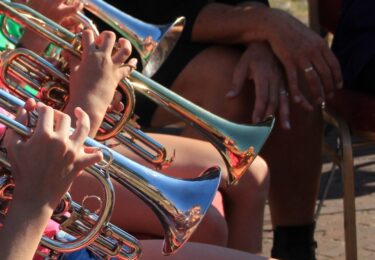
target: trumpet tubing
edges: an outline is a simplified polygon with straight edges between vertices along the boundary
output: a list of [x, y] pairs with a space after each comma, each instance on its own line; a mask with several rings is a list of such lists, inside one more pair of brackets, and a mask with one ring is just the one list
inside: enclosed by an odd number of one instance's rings
[[[166, 176], [136, 163], [128, 159], [115, 151], [109, 149], [102, 144], [88, 137], [84, 144], [89, 147], [94, 147], [102, 149], [104, 157], [107, 161], [111, 162], [107, 170], [112, 178], [127, 188], [149, 205], [156, 214], [163, 226], [165, 235], [163, 253], [167, 255], [173, 253], [187, 242], [198, 226], [211, 204], [220, 182], [221, 175], [219, 167], [212, 167], [203, 172], [198, 178], [192, 179], [177, 179]], [[8, 93], [0, 89], [0, 106], [12, 113], [24, 105], [23, 101]], [[0, 122], [13, 129], [21, 135], [29, 136], [31, 133], [31, 129], [0, 113]]]
[[[263, 146], [269, 135], [274, 125], [274, 117], [270, 116], [265, 121], [255, 125], [250, 125], [236, 124], [219, 117], [205, 110], [152, 80], [137, 71], [133, 71], [128, 80], [124, 79], [122, 83], [133, 86], [131, 88], [139, 92], [165, 108], [181, 117], [185, 121], [200, 131], [203, 135], [207, 137], [218, 150], [225, 162], [229, 172], [228, 184], [235, 184], [246, 171]], [[65, 36], [58, 39], [54, 36], [49, 38], [50, 31], [59, 31], [61, 35], [62, 30], [56, 30], [60, 26], [55, 24], [51, 29], [45, 29], [38, 33], [62, 48], [71, 52], [72, 54], [80, 56], [80, 50], [73, 46], [79, 42], [79, 38], [70, 32]], [[27, 20], [22, 23], [29, 26], [34, 26], [28, 19], [12, 12], [8, 12], [12, 19]], [[31, 29], [37, 33], [41, 28], [36, 25]], [[0, 2], [0, 9], [4, 9], [5, 3]], [[69, 41], [65, 44], [61, 43], [67, 39]], [[34, 15], [39, 18], [42, 15]], [[5, 8], [11, 9], [7, 5]]]
[[[64, 197], [51, 218], [60, 225], [60, 230], [66, 232], [72, 242], [63, 242], [43, 236], [41, 240], [41, 245], [51, 250], [56, 254], [71, 252], [78, 250], [84, 247], [89, 247], [95, 254], [116, 257], [123, 259], [139, 259], [141, 252], [141, 246], [138, 240], [129, 234], [123, 231], [109, 222], [112, 212], [114, 201], [114, 191], [111, 183], [108, 177], [97, 167], [93, 166], [85, 170], [95, 177], [103, 186], [105, 193], [105, 201], [104, 206], [101, 210], [100, 217], [82, 206], [72, 201], [68, 193]], [[4, 208], [1, 209], [0, 214], [6, 215], [8, 203], [12, 198], [15, 185], [11, 173], [11, 166], [4, 153], [0, 153], [0, 164], [2, 167], [2, 172], [0, 176], [0, 202], [6, 202]]]
[[[3, 51], [0, 55], [0, 73], [4, 83], [12, 92], [23, 98], [33, 98], [59, 110], [63, 110], [69, 99], [69, 75], [62, 72], [54, 67], [53, 65], [30, 50], [19, 48], [19, 49]], [[152, 139], [144, 133], [130, 120], [124, 120], [127, 122], [124, 127], [115, 137], [119, 142], [127, 147], [145, 160], [153, 164], [158, 168], [168, 167], [174, 158], [169, 159], [165, 148], [156, 141]], [[112, 132], [113, 125], [123, 125], [122, 121], [127, 115], [120, 116], [115, 112], [107, 112], [99, 130], [99, 140], [108, 135], [107, 133]], [[128, 95], [133, 95], [131, 91]]]
[[158, 70], [173, 49], [181, 34], [185, 23], [185, 17], [179, 17], [172, 23], [164, 25], [155, 25], [146, 23], [123, 12], [101, 0], [80, 0], [84, 4], [84, 8], [102, 20], [109, 25], [116, 31], [129, 40], [138, 52], [143, 66], [143, 70], [142, 73], [150, 77]]
[[140, 73], [134, 70], [129, 78], [135, 90], [149, 98], [169, 111], [177, 115], [204, 135], [215, 147], [219, 152], [225, 163], [229, 174], [228, 179], [228, 184], [232, 185], [236, 183], [246, 171], [260, 151], [268, 137], [273, 127], [275, 119], [271, 115], [262, 122], [255, 125], [251, 125], [237, 124], [224, 119], [209, 112], [191, 102]]

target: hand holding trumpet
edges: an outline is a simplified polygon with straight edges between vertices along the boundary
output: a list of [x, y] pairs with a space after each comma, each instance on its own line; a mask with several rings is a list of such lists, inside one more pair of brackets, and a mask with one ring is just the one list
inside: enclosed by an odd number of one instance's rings
[[[57, 23], [62, 24], [67, 27], [71, 28], [75, 28], [79, 26], [79, 22], [73, 17], [77, 12], [83, 9], [83, 4], [79, 2], [67, 3], [63, 0], [57, 0], [52, 2], [47, 0], [31, 0], [27, 2], [28, 6], [39, 12]], [[36, 34], [28, 30], [26, 30], [21, 40], [20, 41], [21, 45], [37, 53], [42, 53], [49, 43], [46, 40], [40, 37]], [[24, 3], [19, 0], [14, 2]]]
[[101, 152], [90, 148], [84, 148], [83, 144], [88, 134], [90, 126], [88, 115], [81, 108], [76, 108], [75, 113], [77, 121], [77, 127], [71, 135], [70, 128], [70, 117], [58, 111], [29, 99], [16, 118], [21, 123], [27, 123], [26, 109], [30, 111], [36, 109], [39, 115], [36, 127], [33, 134], [30, 138], [26, 138], [9, 129], [4, 141], [12, 167], [12, 175], [16, 184], [10, 209], [4, 224], [4, 228], [0, 233], [0, 242], [1, 246], [0, 259], [31, 259], [42, 235], [44, 228], [61, 198], [69, 188], [74, 179], [81, 170], [103, 159]]
[[[21, 109], [16, 119], [21, 123], [26, 124], [28, 118], [26, 109], [30, 111], [36, 110], [39, 116], [33, 135], [29, 138], [22, 137], [10, 128], [7, 132], [4, 141], [8, 156], [12, 166], [12, 175], [16, 181], [15, 199], [21, 198], [24, 203], [42, 203], [39, 205], [33, 205], [37, 207], [46, 206], [52, 211], [69, 188], [73, 180], [81, 170], [101, 160], [102, 156], [101, 152], [97, 150], [89, 148], [84, 148], [83, 143], [89, 132], [90, 126], [90, 121], [88, 115], [80, 108], [76, 108], [74, 112], [76, 120], [76, 128], [73, 133], [70, 132], [71, 118], [65, 114], [41, 103], [36, 104], [33, 99], [29, 99], [26, 103], [24, 109]], [[30, 155], [34, 156], [30, 161]], [[35, 200], [36, 196], [40, 200]]]
[[[127, 64], [125, 62], [129, 57], [131, 53], [131, 45], [129, 41], [122, 38], [118, 40], [117, 48], [116, 52], [112, 52], [115, 46], [115, 35], [113, 32], [105, 31], [100, 34], [98, 38], [94, 38], [93, 30], [84, 30], [82, 37], [83, 53], [81, 61], [71, 56], [67, 53], [63, 54], [69, 63], [71, 72], [70, 83], [70, 99], [65, 112], [71, 115], [75, 106], [79, 105], [89, 114], [92, 124], [90, 135], [95, 135], [106, 112], [115, 96], [115, 92], [120, 80], [128, 76], [137, 63], [137, 59], [130, 59]], [[113, 108], [119, 105], [112, 104]], [[81, 77], [86, 74], [89, 77]]]

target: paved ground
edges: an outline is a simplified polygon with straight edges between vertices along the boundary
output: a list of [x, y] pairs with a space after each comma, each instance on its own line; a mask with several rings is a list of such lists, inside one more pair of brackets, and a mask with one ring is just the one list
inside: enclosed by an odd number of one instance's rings
[[[356, 206], [357, 228], [358, 250], [358, 259], [363, 260], [371, 260], [375, 259], [375, 149], [359, 151], [356, 155], [355, 160], [356, 176], [355, 174], [356, 192]], [[315, 237], [318, 242], [317, 256], [319, 260], [345, 259], [342, 198], [341, 179], [340, 174], [336, 173], [327, 198], [317, 223]], [[267, 209], [264, 230], [264, 254], [269, 255], [270, 250], [272, 243], [272, 236], [269, 213]], [[327, 181], [330, 163], [325, 163], [323, 167], [322, 184]]]

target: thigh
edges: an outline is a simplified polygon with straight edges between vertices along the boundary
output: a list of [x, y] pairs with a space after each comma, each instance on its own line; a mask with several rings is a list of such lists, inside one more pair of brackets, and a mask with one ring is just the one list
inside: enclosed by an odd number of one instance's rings
[[[178, 149], [179, 153], [171, 167], [163, 171], [163, 173], [178, 178], [194, 178], [207, 168], [214, 165], [223, 164], [220, 159], [219, 154], [215, 155], [215, 150], [209, 143], [197, 140], [174, 136], [160, 135], [155, 134], [151, 136], [166, 146], [168, 150]], [[163, 230], [159, 221], [150, 207], [132, 193], [114, 181], [116, 195], [115, 208], [110, 222], [133, 234], [140, 234], [155, 237], [163, 237]], [[196, 241], [221, 245], [226, 245], [227, 239], [227, 225], [223, 213], [223, 207], [220, 192], [215, 195], [215, 203], [211, 206], [192, 239]], [[81, 202], [83, 195], [96, 193], [100, 188], [98, 184], [91, 176], [85, 174], [77, 178], [72, 188], [72, 195], [77, 202]], [[133, 153], [122, 147], [116, 147], [118, 151], [128, 158], [138, 162], [152, 169], [153, 166], [144, 162]], [[176, 187], [176, 190], [170, 192], [177, 192], [180, 187]], [[191, 157], [192, 153], [197, 156]], [[197, 160], [190, 160], [195, 157]]]
[[[227, 46], [214, 46], [204, 50], [192, 59], [177, 77], [172, 86], [172, 90], [182, 96], [200, 106], [222, 117], [239, 122], [250, 122], [251, 114], [252, 93], [250, 92], [250, 88], [244, 88], [242, 95], [232, 99], [227, 98], [226, 94], [233, 86], [232, 82], [234, 68], [240, 58], [241, 52], [234, 48]], [[159, 107], [154, 115], [152, 123], [155, 126], [162, 126], [176, 121], [177, 119], [172, 115]]]
[[[199, 259], [206, 259], [225, 260], [229, 259], [244, 260], [265, 260], [270, 258], [258, 256], [241, 251], [227, 248], [204, 244], [198, 243], [187, 243], [181, 250], [174, 255], [168, 257], [174, 259], [184, 260]], [[160, 240], [149, 240], [147, 241], [142, 241], [143, 247], [143, 259], [153, 259], [153, 260], [166, 258], [160, 254], [160, 248], [162, 244]]]

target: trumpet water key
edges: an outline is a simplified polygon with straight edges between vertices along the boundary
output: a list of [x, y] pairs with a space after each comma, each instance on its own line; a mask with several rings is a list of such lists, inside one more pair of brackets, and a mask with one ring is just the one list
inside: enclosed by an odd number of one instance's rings
[[[168, 177], [128, 159], [122, 155], [98, 142], [88, 137], [85, 141], [85, 146], [101, 148], [104, 156], [106, 160], [111, 162], [107, 169], [111, 177], [131, 191], [149, 205], [156, 214], [163, 226], [165, 235], [164, 242], [163, 253], [168, 255], [174, 252], [186, 243], [198, 226], [211, 204], [220, 182], [221, 175], [219, 167], [212, 167], [203, 172], [198, 178], [192, 179], [179, 179]], [[18, 108], [23, 106], [24, 102], [3, 90], [0, 90], [0, 106], [10, 112], [14, 112]], [[31, 130], [27, 127], [4, 115], [0, 114], [0, 122], [12, 128], [19, 133], [23, 135], [29, 135]]]

